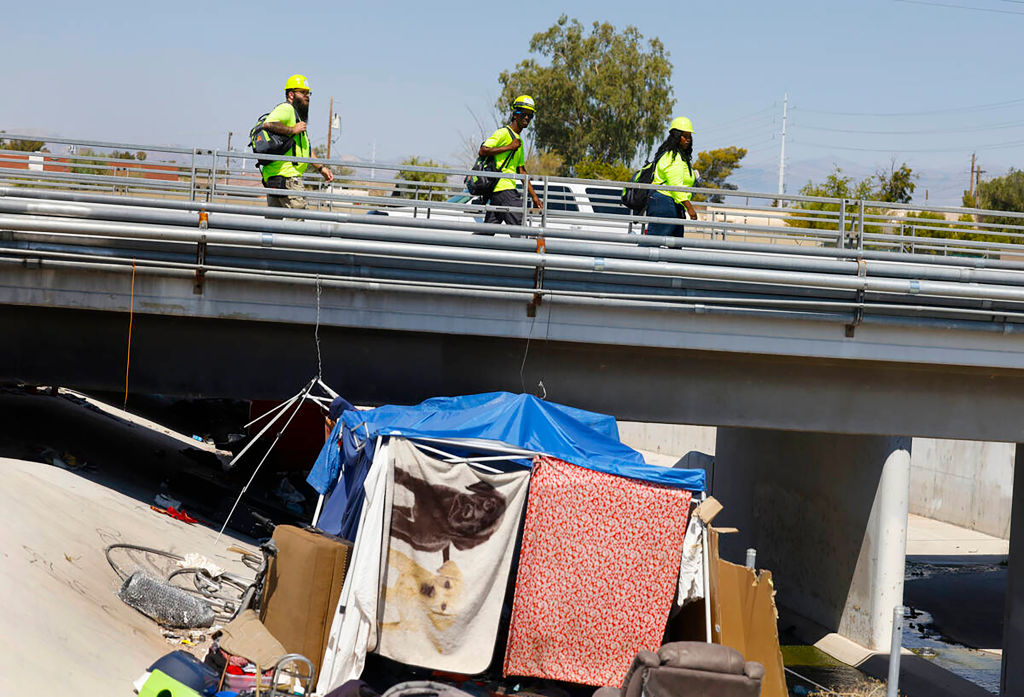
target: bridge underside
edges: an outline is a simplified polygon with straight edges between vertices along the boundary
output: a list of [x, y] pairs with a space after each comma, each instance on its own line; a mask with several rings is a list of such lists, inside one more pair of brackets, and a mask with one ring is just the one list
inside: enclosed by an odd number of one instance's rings
[[[1015, 442], [1024, 440], [1024, 425], [1019, 418], [1024, 399], [1024, 371], [866, 361], [836, 360], [548, 341], [540, 334], [532, 340], [323, 326], [319, 331], [324, 379], [355, 403], [413, 403], [432, 396], [503, 390], [545, 393], [549, 399], [631, 420], [861, 434], [904, 435]], [[317, 354], [313, 325], [136, 314], [133, 319], [129, 387], [132, 392], [211, 397], [288, 398], [317, 372]], [[124, 389], [128, 331], [128, 313], [8, 306], [0, 307], [4, 339], [0, 346], [0, 380], [113, 391]]]

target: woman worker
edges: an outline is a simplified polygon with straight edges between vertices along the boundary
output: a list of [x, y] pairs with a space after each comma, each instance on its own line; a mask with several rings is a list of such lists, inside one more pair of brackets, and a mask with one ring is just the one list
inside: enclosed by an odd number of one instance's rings
[[[676, 117], [671, 123], [668, 137], [655, 153], [656, 166], [652, 184], [672, 186], [693, 186], [696, 180], [696, 175], [691, 163], [693, 142], [692, 137], [693, 128], [690, 119], [686, 117]], [[651, 217], [684, 219], [684, 207], [691, 219], [696, 220], [697, 214], [690, 200], [692, 196], [691, 192], [653, 190], [650, 196], [646, 214]], [[646, 234], [683, 237], [684, 229], [681, 223], [648, 223]]]

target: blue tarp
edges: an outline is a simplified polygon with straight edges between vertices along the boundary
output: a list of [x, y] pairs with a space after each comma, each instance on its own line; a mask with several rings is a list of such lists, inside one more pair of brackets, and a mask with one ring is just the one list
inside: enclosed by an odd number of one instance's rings
[[[531, 395], [496, 392], [456, 397], [434, 397], [414, 406], [385, 406], [369, 411], [345, 411], [307, 478], [308, 483], [320, 493], [327, 494], [342, 472], [341, 480], [322, 511], [319, 524], [322, 529], [347, 537], [358, 523], [358, 512], [352, 512], [361, 505], [362, 482], [372, 457], [372, 447], [378, 435], [400, 435], [411, 438], [487, 440], [552, 456], [589, 469], [695, 491], [704, 491], [705, 471], [668, 468], [645, 464], [641, 454], [618, 441], [617, 425], [613, 417], [541, 400]], [[339, 433], [342, 437], [343, 454], [335, 446]]]

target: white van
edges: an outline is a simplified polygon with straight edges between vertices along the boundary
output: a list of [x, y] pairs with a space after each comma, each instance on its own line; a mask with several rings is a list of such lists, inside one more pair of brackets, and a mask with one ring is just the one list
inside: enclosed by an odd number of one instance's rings
[[[555, 229], [592, 230], [604, 232], [639, 233], [642, 225], [632, 221], [631, 211], [621, 203], [621, 187], [612, 182], [605, 184], [592, 184], [557, 182], [548, 182], [546, 189], [542, 180], [536, 180], [532, 182], [537, 196], [546, 204], [543, 213], [538, 213], [532, 207], [528, 210], [526, 224], [531, 227], [544, 226]], [[374, 213], [399, 217], [429, 218], [433, 220], [443, 220], [483, 222], [485, 211], [479, 200], [465, 192], [451, 196], [441, 204], [414, 203], [410, 202], [400, 206], [388, 206], [379, 209]]]

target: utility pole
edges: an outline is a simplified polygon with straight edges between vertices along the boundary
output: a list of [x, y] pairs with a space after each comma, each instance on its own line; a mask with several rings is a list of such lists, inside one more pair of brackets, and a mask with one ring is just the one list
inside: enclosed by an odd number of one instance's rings
[[[784, 102], [782, 120], [781, 142], [779, 170], [778, 193], [780, 198], [784, 192], [784, 167], [785, 149], [786, 123], [788, 103], [788, 91], [784, 96]], [[778, 205], [782, 206], [782, 201], [780, 200]]]
[[327, 159], [331, 159], [331, 154], [333, 123], [334, 116], [333, 107], [333, 95], [330, 99], [329, 124], [327, 143]]
[[[976, 180], [975, 191], [976, 189], [979, 196], [980, 194], [980, 177], [985, 171], [980, 168], [980, 162], [975, 171], [975, 176]], [[977, 206], [977, 200], [976, 203]]]
[[974, 197], [975, 177], [975, 164], [976, 154], [972, 152], [972, 154], [970, 184], [969, 191], [972, 201]]

